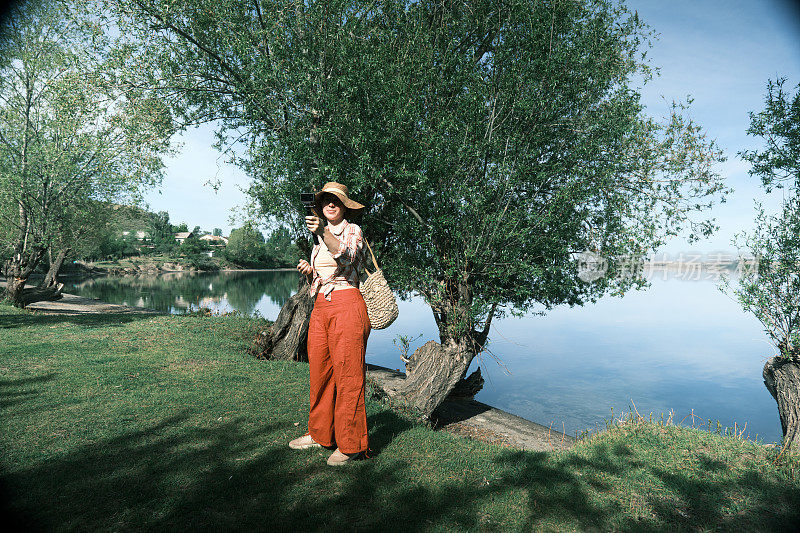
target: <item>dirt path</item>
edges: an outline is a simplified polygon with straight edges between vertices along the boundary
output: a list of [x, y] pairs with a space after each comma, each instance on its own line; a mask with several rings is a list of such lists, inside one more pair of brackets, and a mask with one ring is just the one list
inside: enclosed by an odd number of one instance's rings
[[75, 295], [68, 294], [64, 294], [61, 299], [54, 301], [44, 301], [32, 303], [26, 307], [29, 310], [39, 312], [43, 314], [71, 315], [92, 314], [123, 314], [128, 315], [132, 314], [145, 315], [163, 314], [156, 310], [138, 307], [107, 303], [96, 299], [86, 298]]
[[[139, 307], [106, 303], [94, 298], [86, 298], [70, 294], [62, 293], [62, 298], [54, 301], [42, 301], [29, 304], [26, 309], [44, 314], [63, 315], [102, 314], [141, 314], [145, 315], [164, 314], [156, 310]], [[0, 281], [0, 289], [5, 287], [5, 281]]]

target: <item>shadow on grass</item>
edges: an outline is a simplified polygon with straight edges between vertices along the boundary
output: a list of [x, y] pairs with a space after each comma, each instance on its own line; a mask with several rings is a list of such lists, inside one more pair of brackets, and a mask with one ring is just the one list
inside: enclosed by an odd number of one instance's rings
[[7, 380], [0, 380], [0, 410], [15, 405], [20, 404], [37, 396], [41, 392], [38, 390], [16, 390], [21, 388], [26, 389], [32, 385], [46, 383], [51, 381], [56, 378], [57, 373], [50, 373], [48, 374], [26, 378]]
[[[474, 523], [472, 489], [450, 486], [431, 491], [424, 488], [408, 489], [406, 462], [398, 459], [387, 461], [365, 460], [335, 470], [325, 464], [326, 451], [309, 450], [300, 452], [290, 450], [282, 439], [265, 448], [265, 437], [294, 429], [290, 423], [268, 423], [254, 428], [237, 419], [210, 429], [192, 428], [185, 412], [143, 429], [79, 447], [61, 456], [48, 459], [29, 468], [5, 473], [1, 480], [7, 492], [2, 516], [14, 518], [17, 525], [29, 529], [191, 529], [256, 529], [331, 530], [336, 524], [369, 528], [402, 524], [404, 529], [422, 529], [443, 514], [453, 516], [457, 525], [468, 526]], [[376, 446], [382, 447], [405, 428], [407, 423], [388, 412], [374, 418]]]
[[135, 321], [148, 319], [160, 315], [148, 314], [132, 314], [118, 313], [69, 315], [63, 314], [46, 314], [25, 312], [17, 314], [5, 314], [0, 311], [0, 329], [8, 329], [32, 326], [37, 326], [67, 323], [89, 328], [121, 326]]
[[387, 409], [368, 417], [368, 424], [369, 432], [368, 437], [371, 456], [376, 457], [392, 442], [397, 435], [413, 427], [411, 423], [405, 419], [398, 416], [393, 412]]
[[[500, 459], [512, 473], [502, 477], [492, 484], [494, 491], [501, 492], [516, 487], [525, 491], [528, 497], [527, 515], [523, 530], [537, 530], [549, 520], [557, 518], [559, 524], [580, 530], [671, 531], [721, 530], [768, 531], [800, 531], [800, 495], [795, 484], [758, 471], [755, 466], [740, 473], [729, 472], [726, 480], [715, 479], [714, 473], [720, 470], [717, 460], [700, 461], [700, 467], [668, 472], [656, 466], [638, 461], [625, 444], [612, 445], [599, 445], [589, 458], [568, 454], [555, 461], [545, 453], [513, 452], [503, 455]], [[638, 497], [631, 481], [637, 471], [649, 474], [662, 481], [671, 494], [670, 498]], [[625, 495], [624, 499], [615, 496]]]
[[[36, 529], [245, 530], [278, 530], [321, 531], [341, 528], [370, 530], [487, 529], [498, 526], [520, 530], [554, 527], [583, 530], [660, 530], [717, 528], [724, 529], [788, 530], [796, 521], [799, 498], [794, 488], [754, 471], [746, 471], [728, 483], [717, 483], [689, 474], [665, 472], [636, 461], [626, 446], [601, 446], [587, 459], [567, 454], [558, 458], [546, 453], [503, 451], [491, 457], [503, 474], [487, 482], [471, 483], [441, 479], [420, 483], [418, 467], [405, 459], [402, 451], [334, 469], [325, 465], [326, 450], [292, 451], [282, 437], [294, 429], [290, 423], [265, 423], [255, 427], [240, 418], [209, 428], [194, 428], [187, 411], [144, 428], [88, 444], [25, 469], [4, 473], [2, 481], [12, 498], [2, 511], [4, 517], [15, 516], [19, 526]], [[651, 471], [679, 496], [680, 502], [651, 502], [651, 515], [631, 518], [616, 498], [606, 496], [615, 491], [614, 485], [589, 479], [640, 468]], [[384, 450], [394, 437], [409, 428], [408, 423], [387, 410], [372, 418], [374, 447]], [[744, 491], [750, 500], [743, 517], [724, 511], [736, 503], [733, 495]], [[498, 498], [519, 506], [518, 510], [495, 509], [494, 516], [483, 508], [484, 503]]]
[[[667, 506], [660, 502], [653, 502], [657, 510], [665, 519], [682, 524], [689, 528], [694, 523], [716, 524], [718, 528], [727, 530], [742, 529], [749, 531], [800, 531], [800, 491], [779, 479], [755, 469], [750, 469], [742, 473], [736, 481], [736, 487], [743, 496], [736, 499], [729, 498], [729, 485], [714, 482], [711, 475], [700, 479], [678, 472], [670, 472], [654, 467], [653, 472], [666, 486], [679, 495], [682, 505], [678, 506]], [[745, 522], [740, 514], [725, 511], [740, 504], [741, 500], [748, 501], [747, 512], [749, 523]]]

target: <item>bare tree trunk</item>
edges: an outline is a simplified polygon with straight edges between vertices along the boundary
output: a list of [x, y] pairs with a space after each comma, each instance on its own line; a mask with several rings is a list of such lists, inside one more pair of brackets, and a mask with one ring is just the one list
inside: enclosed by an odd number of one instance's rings
[[39, 286], [41, 289], [52, 287], [58, 284], [58, 274], [70, 249], [69, 247], [59, 250], [55, 258], [50, 257], [50, 267], [45, 277]]
[[[415, 351], [406, 364], [406, 378], [394, 389], [383, 391], [390, 397], [398, 398], [427, 418], [448, 396], [460, 383], [469, 382], [466, 388], [471, 388], [473, 396], [480, 388], [474, 374], [464, 381], [468, 368], [475, 355], [470, 339], [450, 340], [445, 346], [434, 341], [430, 341]], [[479, 371], [477, 375], [482, 385]]]
[[[383, 393], [390, 397], [397, 398], [423, 416], [428, 417], [448, 396], [459, 397], [473, 397], [484, 385], [479, 368], [467, 378], [466, 373], [472, 361], [485, 345], [491, 323], [496, 307], [493, 306], [485, 321], [482, 331], [475, 330], [468, 312], [471, 299], [466, 277], [457, 284], [458, 296], [448, 304], [432, 310], [439, 330], [441, 344], [431, 340], [415, 351], [406, 362], [406, 378], [399, 383], [384, 387]], [[454, 324], [462, 324], [454, 333]]]
[[797, 451], [800, 443], [800, 365], [792, 361], [787, 361], [783, 358], [773, 357], [765, 363], [762, 373], [765, 385], [777, 403], [783, 434], [784, 445]]
[[251, 354], [263, 359], [307, 361], [307, 340], [310, 317], [313, 306], [313, 300], [309, 294], [310, 286], [305, 276], [301, 276], [298, 285], [298, 292], [289, 299], [280, 311], [276, 320], [269, 329], [259, 334], [250, 350]]
[[454, 398], [471, 399], [483, 388], [484, 380], [482, 377], [480, 367], [479, 367], [467, 377], [459, 381], [449, 393], [448, 398]]
[[12, 275], [6, 275], [6, 286], [3, 292], [0, 296], [0, 300], [5, 301], [17, 307], [24, 307], [24, 303], [22, 299], [22, 294], [26, 281], [26, 279], [16, 277]]
[[62, 295], [63, 283], [58, 283], [47, 288], [37, 287], [24, 289], [21, 296], [24, 306], [40, 301], [51, 301], [61, 299]]
[[[44, 254], [43, 248], [32, 248], [28, 254], [16, 253], [12, 259], [6, 261], [3, 267], [3, 273], [6, 278], [6, 287], [0, 296], [0, 300], [5, 300], [17, 307], [24, 308], [29, 302], [23, 296], [23, 291], [26, 283], [29, 277], [40, 261]], [[23, 248], [19, 244], [18, 249]]]

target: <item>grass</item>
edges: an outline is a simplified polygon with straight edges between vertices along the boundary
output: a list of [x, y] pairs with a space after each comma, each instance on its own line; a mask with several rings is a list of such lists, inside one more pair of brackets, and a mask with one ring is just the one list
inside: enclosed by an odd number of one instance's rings
[[328, 450], [292, 451], [286, 441], [305, 432], [308, 403], [308, 372], [306, 364], [256, 361], [244, 352], [258, 323], [241, 317], [45, 316], [0, 306], [0, 445], [2, 453], [3, 518], [15, 517], [21, 526], [53, 530], [274, 530], [390, 529], [437, 531], [490, 530], [584, 531], [589, 530], [715, 530], [790, 531], [800, 517], [800, 489], [795, 458], [745, 440], [675, 426], [630, 419], [583, 440], [569, 451], [542, 453], [515, 451], [433, 430], [373, 399], [366, 404], [373, 458], [333, 470], [324, 463]]

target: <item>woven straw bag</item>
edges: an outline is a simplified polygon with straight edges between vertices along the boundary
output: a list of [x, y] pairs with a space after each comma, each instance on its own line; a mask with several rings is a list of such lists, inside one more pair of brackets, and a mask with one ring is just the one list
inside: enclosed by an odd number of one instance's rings
[[371, 248], [365, 238], [365, 242], [370, 252], [375, 269], [374, 273], [369, 273], [365, 265], [364, 270], [367, 275], [367, 279], [360, 284], [360, 290], [366, 304], [368, 315], [372, 329], [384, 329], [393, 323], [398, 316], [398, 308], [394, 294], [385, 279], [381, 270], [378, 266], [375, 256]]

